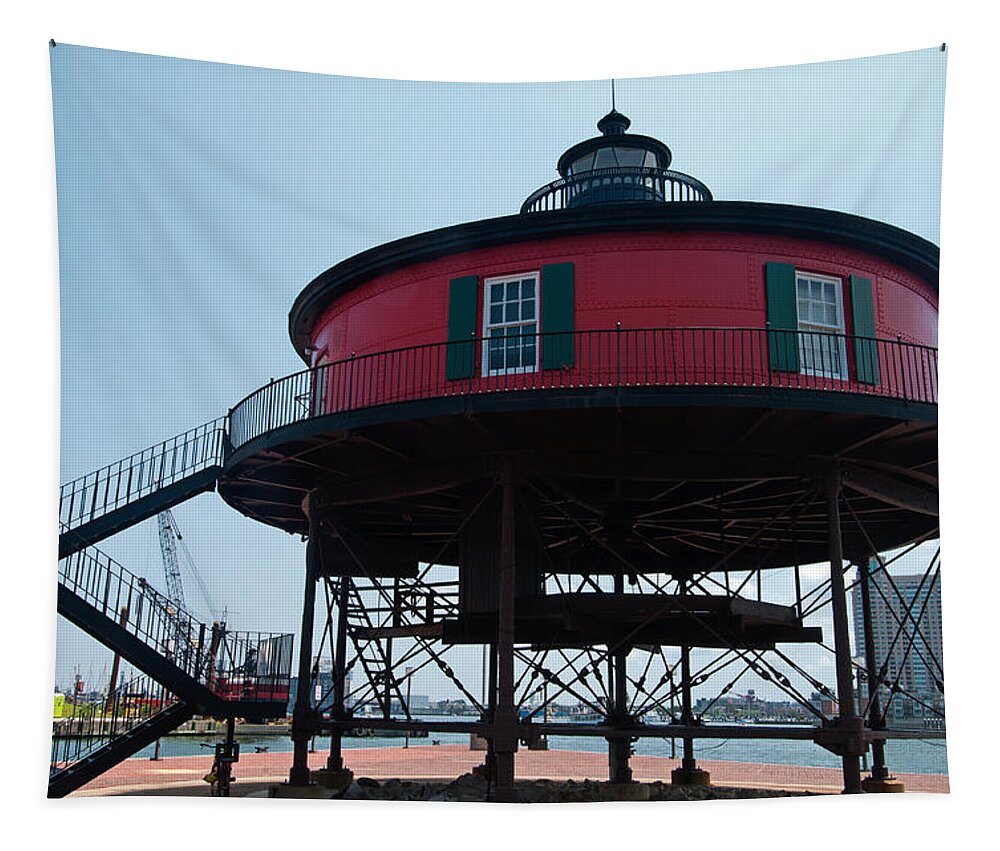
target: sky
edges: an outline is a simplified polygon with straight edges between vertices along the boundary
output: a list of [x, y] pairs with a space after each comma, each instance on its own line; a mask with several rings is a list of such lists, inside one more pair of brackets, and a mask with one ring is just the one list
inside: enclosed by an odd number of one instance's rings
[[[456, 223], [515, 213], [531, 191], [557, 177], [554, 164], [565, 148], [596, 133], [595, 123], [611, 106], [608, 80], [559, 83], [435, 83], [298, 73], [57, 44], [51, 52], [58, 209], [61, 343], [61, 481], [65, 481], [225, 413], [240, 398], [270, 380], [303, 368], [288, 340], [286, 314], [297, 293], [319, 272], [360, 251], [403, 236]], [[718, 200], [770, 201], [834, 209], [884, 221], [939, 242], [940, 172], [946, 52], [931, 48], [861, 59], [744, 71], [616, 80], [616, 107], [632, 119], [632, 131], [664, 140], [674, 153], [673, 167], [705, 182]], [[244, 518], [210, 493], [174, 509], [201, 576], [234, 629], [298, 632], [304, 548], [298, 539]], [[76, 668], [94, 685], [104, 679], [109, 653], [60, 619], [57, 624], [56, 683], [67, 684]], [[98, 545], [133, 571], [165, 587], [154, 519]], [[414, 681], [415, 692], [454, 697], [443, 678], [422, 672]], [[211, 618], [191, 576], [185, 576], [188, 605], [199, 616]], [[467, 652], [456, 668], [474, 680], [479, 671], [478, 651]], [[832, 666], [823, 653], [817, 669], [832, 686]], [[775, 592], [788, 578], [773, 577]]]

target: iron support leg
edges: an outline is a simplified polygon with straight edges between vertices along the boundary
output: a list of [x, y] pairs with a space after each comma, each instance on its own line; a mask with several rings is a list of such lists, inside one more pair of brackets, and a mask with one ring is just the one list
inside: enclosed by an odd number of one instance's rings
[[[682, 714], [681, 719], [683, 725], [689, 725], [693, 723], [693, 718], [691, 694], [690, 648], [685, 646], [681, 648], [681, 660]], [[682, 768], [689, 771], [697, 768], [694, 752], [694, 741], [692, 737], [684, 737], [683, 742], [683, 749]]]
[[833, 618], [839, 714], [839, 725], [843, 734], [842, 745], [842, 757], [844, 784], [844, 793], [853, 794], [862, 792], [859, 759], [856, 746], [849, 744], [849, 739], [864, 731], [856, 714], [848, 620], [848, 613], [843, 573], [843, 557], [839, 503], [840, 487], [840, 474], [833, 469], [826, 478], [826, 503], [828, 522], [832, 609]]
[[289, 784], [299, 786], [309, 785], [310, 780], [308, 761], [309, 743], [312, 735], [311, 676], [315, 600], [316, 596], [316, 564], [319, 555], [314, 548], [318, 548], [318, 536], [312, 534], [318, 524], [313, 511], [308, 511], [311, 534], [307, 545], [304, 598], [301, 626], [300, 651], [296, 700], [293, 712], [292, 734], [293, 742], [293, 762], [289, 776]]
[[[628, 724], [627, 663], [628, 649], [623, 647], [612, 654], [613, 709], [612, 713], [616, 724]], [[629, 764], [631, 752], [631, 742], [628, 738], [608, 738], [609, 772], [609, 782], [614, 783], [631, 783], [632, 773]], [[614, 576], [614, 593], [619, 594], [624, 593], [624, 575], [619, 573]]]
[[[671, 779], [672, 784], [679, 786], [710, 786], [710, 772], [698, 768], [694, 754], [694, 738], [686, 735], [683, 739], [683, 754], [681, 766], [672, 770]], [[681, 695], [682, 699], [681, 716], [681, 723], [687, 725], [695, 724], [695, 720], [692, 709], [691, 692], [690, 647], [681, 646]]]
[[[879, 671], [876, 659], [871, 606], [869, 563], [860, 565], [860, 581], [865, 652], [868, 697], [868, 727], [873, 730], [884, 730], [885, 724], [881, 712], [879, 689]], [[894, 779], [888, 770], [885, 760], [885, 742], [881, 739], [871, 741], [872, 764], [869, 787], [877, 789]]]
[[351, 577], [341, 577], [337, 604], [338, 608], [337, 630], [335, 651], [333, 693], [333, 715], [335, 723], [331, 731], [330, 752], [326, 767], [331, 771], [343, 770], [342, 739], [345, 728], [341, 725], [347, 722], [346, 697], [347, 633], [347, 610]]
[[[632, 781], [632, 774], [629, 764], [631, 752], [631, 739], [615, 737], [608, 739], [609, 747], [609, 780], [613, 783], [628, 783]], [[615, 685], [615, 705], [614, 712], [617, 723], [622, 724], [626, 723], [627, 707], [626, 698], [624, 694], [626, 654], [617, 652], [614, 659]]]
[[514, 787], [514, 756], [517, 749], [517, 712], [514, 700], [514, 646], [515, 496], [513, 478], [509, 460], [504, 458], [501, 475], [502, 503], [499, 575], [497, 657], [497, 703], [493, 723], [494, 777], [493, 800], [500, 802], [513, 802], [515, 798]]

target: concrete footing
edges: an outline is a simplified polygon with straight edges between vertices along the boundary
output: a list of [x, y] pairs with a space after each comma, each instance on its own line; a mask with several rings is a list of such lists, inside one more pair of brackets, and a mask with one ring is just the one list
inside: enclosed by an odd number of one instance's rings
[[276, 784], [269, 787], [267, 791], [267, 797], [272, 798], [301, 799], [326, 799], [342, 797], [353, 781], [354, 777], [353, 772], [347, 769], [332, 770], [323, 768], [310, 772], [310, 783], [306, 785]]
[[687, 768], [679, 767], [672, 770], [671, 775], [671, 784], [678, 786], [710, 786], [710, 772], [697, 768]]
[[878, 780], [872, 777], [867, 777], [862, 780], [862, 790], [866, 793], [901, 793], [905, 791], [903, 782], [891, 777], [882, 780]]

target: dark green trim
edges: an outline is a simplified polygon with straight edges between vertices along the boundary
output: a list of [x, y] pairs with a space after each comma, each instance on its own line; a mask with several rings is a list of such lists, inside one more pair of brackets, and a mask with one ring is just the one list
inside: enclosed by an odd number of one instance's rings
[[768, 332], [768, 352], [770, 369], [789, 372], [798, 372], [800, 368], [799, 353], [795, 268], [792, 264], [773, 262], [767, 262], [765, 267]]
[[[872, 280], [856, 275], [850, 275], [850, 290], [853, 334], [856, 338], [863, 337], [875, 338], [876, 334]], [[880, 371], [877, 345], [874, 339], [854, 339], [856, 378], [859, 383], [877, 385], [880, 380]]]
[[541, 332], [547, 335], [560, 332], [569, 332], [562, 336], [545, 336], [542, 345], [542, 370], [557, 369], [574, 366], [575, 297], [574, 290], [574, 267], [572, 263], [542, 265], [541, 274]]
[[471, 339], [477, 336], [478, 300], [478, 277], [473, 275], [452, 279], [449, 284], [448, 341], [466, 341], [447, 346], [446, 356], [446, 379], [453, 380], [472, 377], [475, 367], [475, 344]]

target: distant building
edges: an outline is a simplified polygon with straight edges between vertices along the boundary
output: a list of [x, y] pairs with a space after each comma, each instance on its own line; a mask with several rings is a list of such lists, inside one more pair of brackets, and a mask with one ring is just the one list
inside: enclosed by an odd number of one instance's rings
[[422, 695], [412, 694], [409, 699], [409, 704], [411, 711], [421, 711], [430, 708], [430, 698], [426, 695]]
[[[310, 700], [311, 706], [316, 707], [318, 697], [326, 698], [323, 701], [324, 707], [328, 709], [330, 704], [333, 687], [333, 679], [332, 672], [328, 671], [319, 671], [319, 696], [316, 692], [316, 685], [313, 686], [314, 690]], [[297, 698], [298, 682], [298, 678], [294, 676], [290, 678], [288, 708], [288, 714], [291, 714]]]
[[[885, 570], [871, 573], [870, 589], [872, 629], [876, 663], [879, 667], [888, 660], [886, 675], [880, 697], [884, 709], [890, 694], [890, 685], [897, 683], [901, 691], [891, 700], [889, 717], [896, 719], [925, 717], [944, 710], [943, 677], [943, 653], [940, 581], [933, 582], [930, 575], [889, 576]], [[857, 658], [865, 659], [866, 645], [860, 585], [851, 592]], [[858, 694], [863, 701], [868, 699], [867, 682], [862, 682]], [[877, 562], [872, 560], [868, 571], [877, 571]], [[900, 630], [901, 620], [905, 628]]]

